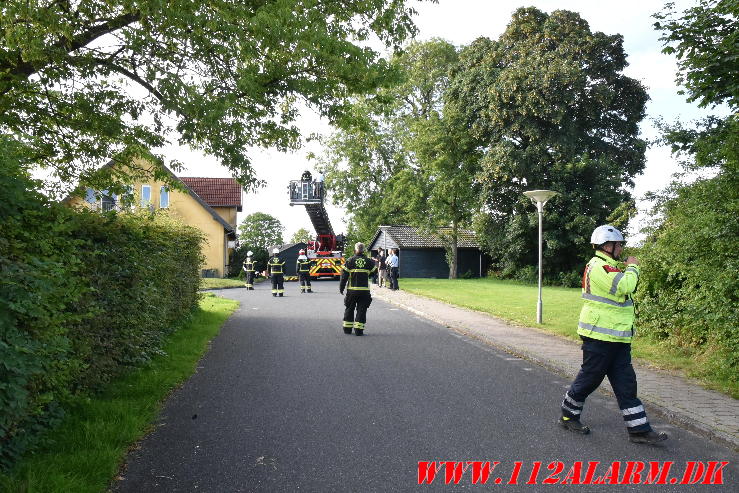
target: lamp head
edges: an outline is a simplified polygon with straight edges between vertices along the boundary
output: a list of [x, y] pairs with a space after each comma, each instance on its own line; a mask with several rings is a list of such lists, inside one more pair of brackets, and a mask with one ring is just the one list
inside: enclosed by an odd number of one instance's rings
[[536, 204], [540, 202], [543, 204], [545, 203], [554, 196], [559, 193], [554, 191], [548, 190], [533, 190], [529, 191], [523, 192], [526, 196], [530, 198], [533, 203]]

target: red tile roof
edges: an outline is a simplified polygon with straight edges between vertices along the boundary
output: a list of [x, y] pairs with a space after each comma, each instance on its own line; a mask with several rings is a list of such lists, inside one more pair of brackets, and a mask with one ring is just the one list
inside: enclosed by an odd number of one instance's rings
[[235, 179], [231, 178], [214, 178], [192, 177], [179, 177], [186, 185], [211, 207], [238, 207], [240, 211], [242, 205], [241, 196], [242, 189]]

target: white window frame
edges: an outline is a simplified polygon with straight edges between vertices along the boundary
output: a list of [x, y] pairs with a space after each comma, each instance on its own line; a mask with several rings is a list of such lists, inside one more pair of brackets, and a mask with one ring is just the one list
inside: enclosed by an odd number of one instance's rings
[[[142, 185], [141, 188], [141, 192], [140, 203], [141, 207], [148, 207], [151, 203], [151, 186], [149, 185]], [[145, 197], [144, 191], [148, 189], [148, 197], [147, 199], [143, 198]]]
[[[169, 196], [169, 191], [167, 187], [165, 186], [161, 186], [160, 189], [160, 208], [168, 208], [170, 203]], [[165, 196], [166, 198], [166, 204], [165, 201]]]

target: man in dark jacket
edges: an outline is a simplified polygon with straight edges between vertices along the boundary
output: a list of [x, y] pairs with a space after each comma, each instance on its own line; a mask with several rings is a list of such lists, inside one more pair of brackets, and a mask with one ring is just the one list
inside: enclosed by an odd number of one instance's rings
[[296, 263], [296, 270], [299, 276], [299, 280], [301, 293], [311, 293], [312, 289], [310, 277], [310, 271], [312, 263], [305, 254], [305, 250], [301, 249], [299, 252], [299, 256]]
[[268, 270], [272, 283], [272, 295], [275, 297], [283, 297], [284, 293], [284, 267], [285, 261], [279, 258], [279, 249], [275, 248], [273, 250], [273, 256], [268, 263]]
[[245, 286], [247, 290], [254, 290], [253, 283], [254, 285], [255, 271], [255, 267], [256, 263], [252, 259], [253, 251], [248, 251], [247, 256], [243, 263], [243, 269], [246, 277]]
[[345, 308], [343, 323], [344, 334], [351, 334], [353, 328], [357, 336], [363, 335], [366, 321], [366, 312], [372, 301], [369, 283], [371, 274], [376, 271], [375, 263], [364, 255], [365, 247], [364, 243], [355, 243], [354, 256], [347, 260], [342, 269], [339, 291], [343, 294], [346, 287], [347, 293], [344, 300]]

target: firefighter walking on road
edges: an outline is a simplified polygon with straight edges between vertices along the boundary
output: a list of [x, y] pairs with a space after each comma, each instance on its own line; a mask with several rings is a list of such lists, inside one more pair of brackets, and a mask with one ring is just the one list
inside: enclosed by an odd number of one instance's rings
[[347, 260], [342, 269], [339, 291], [342, 295], [346, 287], [347, 293], [344, 300], [345, 308], [343, 323], [344, 334], [351, 334], [353, 328], [356, 336], [363, 335], [366, 322], [366, 312], [372, 301], [369, 283], [371, 274], [376, 271], [375, 263], [364, 255], [365, 247], [364, 243], [355, 243], [355, 255]]
[[280, 250], [277, 248], [273, 248], [273, 255], [268, 262], [268, 270], [272, 284], [272, 293], [273, 297], [283, 297], [284, 293], [284, 267], [285, 261], [280, 259], [278, 255]]
[[580, 315], [577, 332], [582, 340], [583, 363], [576, 378], [565, 395], [561, 405], [562, 416], [559, 420], [559, 425], [568, 430], [587, 435], [591, 430], [580, 421], [585, 399], [608, 377], [619, 405], [631, 442], [651, 444], [668, 439], [667, 435], [652, 430], [642, 403], [637, 397], [637, 380], [631, 361], [631, 344], [633, 335], [634, 307], [632, 296], [636, 290], [641, 270], [635, 257], [628, 257], [624, 264], [618, 261], [623, 250], [624, 237], [614, 226], [604, 225], [595, 229], [591, 237], [591, 243], [596, 250], [595, 255], [587, 264], [582, 281], [582, 296], [584, 303]]
[[311, 293], [312, 291], [310, 277], [311, 262], [305, 254], [305, 250], [300, 249], [296, 265], [296, 270], [299, 276], [299, 280], [301, 293]]
[[245, 286], [247, 290], [254, 290], [255, 267], [255, 263], [252, 259], [253, 252], [248, 250], [246, 258], [243, 263], [243, 269], [246, 277]]

